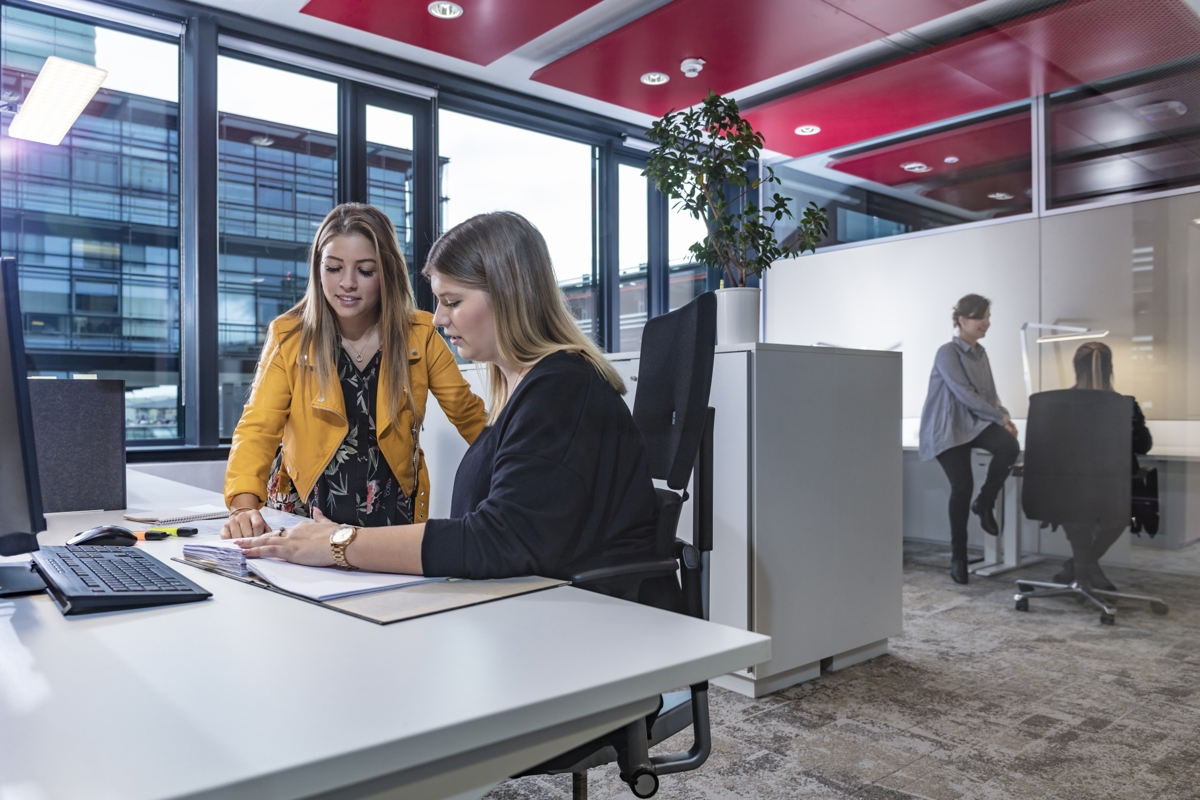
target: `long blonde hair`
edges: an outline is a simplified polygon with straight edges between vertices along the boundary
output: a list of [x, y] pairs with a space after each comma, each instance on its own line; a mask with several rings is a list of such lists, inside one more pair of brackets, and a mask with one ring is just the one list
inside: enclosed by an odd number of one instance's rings
[[[316, 232], [309, 256], [310, 272], [306, 295], [283, 316], [299, 320], [301, 365], [310, 367], [322, 394], [334, 392], [340, 335], [335, 313], [324, 296], [321, 278], [321, 259], [323, 250], [333, 238], [356, 235], [362, 236], [374, 245], [380, 277], [380, 311], [378, 327], [382, 362], [388, 365], [387, 383], [379, 387], [388, 400], [390, 423], [396, 424], [407, 393], [411, 402], [408, 350], [409, 333], [416, 308], [406, 262], [400, 249], [392, 223], [385, 213], [370, 205], [358, 203], [344, 203], [334, 208], [324, 219]], [[382, 427], [382, 420], [376, 420], [377, 426]]]
[[[551, 353], [563, 351], [582, 355], [613, 388], [624, 395], [624, 382], [599, 347], [580, 329], [557, 282], [545, 240], [535, 226], [515, 212], [496, 212], [474, 216], [450, 229], [433, 246], [422, 274], [427, 277], [435, 272], [462, 286], [487, 292], [494, 316], [498, 354], [509, 364], [529, 368]], [[507, 380], [496, 364], [489, 364], [489, 425], [494, 422], [510, 395]]]
[[1113, 358], [1111, 349], [1102, 342], [1087, 342], [1078, 348], [1073, 359], [1073, 364], [1076, 375], [1075, 389], [1095, 389], [1113, 391]]

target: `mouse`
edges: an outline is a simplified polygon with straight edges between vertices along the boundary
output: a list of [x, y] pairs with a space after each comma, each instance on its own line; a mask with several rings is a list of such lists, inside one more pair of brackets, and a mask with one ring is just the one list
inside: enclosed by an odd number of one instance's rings
[[86, 545], [91, 546], [134, 545], [137, 541], [135, 534], [130, 530], [120, 526], [112, 525], [102, 525], [76, 534], [69, 539], [66, 544], [70, 546]]

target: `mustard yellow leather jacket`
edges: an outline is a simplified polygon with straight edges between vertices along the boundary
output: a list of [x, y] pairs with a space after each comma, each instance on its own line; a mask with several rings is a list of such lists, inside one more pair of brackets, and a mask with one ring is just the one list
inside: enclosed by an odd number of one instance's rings
[[[252, 493], [264, 503], [271, 464], [282, 439], [282, 469], [279, 492], [287, 491], [289, 479], [301, 498], [306, 498], [348, 432], [348, 425], [342, 390], [336, 384], [323, 396], [315, 379], [302, 380], [299, 364], [299, 321], [280, 316], [269, 325], [267, 339], [243, 414], [235, 430], [228, 460], [224, 494], [227, 505], [237, 494]], [[424, 418], [428, 393], [432, 392], [449, 420], [470, 444], [484, 429], [486, 415], [483, 401], [471, 391], [445, 341], [436, 330], [431, 313], [418, 310], [413, 319], [409, 339], [409, 366], [412, 395], [418, 418], [414, 425], [413, 414], [406, 401], [397, 425], [391, 424], [387, 393], [380, 392], [377, 399], [377, 437], [380, 449], [404, 491], [413, 490], [414, 442], [412, 432]], [[428, 519], [429, 479], [423, 453], [418, 453], [418, 484], [413, 504], [415, 524]], [[389, 365], [381, 363], [378, 386], [386, 386]]]

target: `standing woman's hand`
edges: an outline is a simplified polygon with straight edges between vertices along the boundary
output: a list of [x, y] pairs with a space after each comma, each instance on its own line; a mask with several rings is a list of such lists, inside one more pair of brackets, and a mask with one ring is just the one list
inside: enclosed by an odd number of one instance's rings
[[1005, 429], [1014, 436], [1014, 438], [1018, 437], [1018, 431], [1014, 423], [1010, 419], [1005, 425]]
[[248, 538], [265, 534], [269, 529], [258, 508], [258, 497], [252, 494], [243, 494], [233, 497], [231, 504], [231, 512], [229, 518], [222, 526], [220, 534], [221, 539]]

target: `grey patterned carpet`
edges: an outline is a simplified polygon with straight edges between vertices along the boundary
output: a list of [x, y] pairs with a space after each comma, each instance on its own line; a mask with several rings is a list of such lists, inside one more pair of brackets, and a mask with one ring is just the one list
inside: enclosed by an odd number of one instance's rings
[[[1200, 798], [1200, 578], [1109, 568], [1108, 575], [1122, 590], [1165, 598], [1170, 614], [1156, 617], [1144, 603], [1120, 603], [1116, 627], [1101, 626], [1098, 614], [1066, 598], [1035, 601], [1029, 614], [1013, 610], [1012, 578], [1048, 579], [1059, 564], [1046, 562], [1016, 573], [957, 586], [948, 579], [948, 550], [932, 545], [905, 543], [904, 636], [891, 641], [891, 654], [755, 701], [714, 687], [712, 698], [714, 748], [708, 763], [696, 773], [664, 777], [658, 798], [842, 798], [951, 800], [955, 798], [1171, 798]], [[490, 800], [570, 798], [569, 775], [511, 780], [489, 793]], [[590, 798], [633, 798], [612, 767], [590, 772]], [[685, 750], [690, 744], [686, 733], [664, 745], [667, 751]]]

